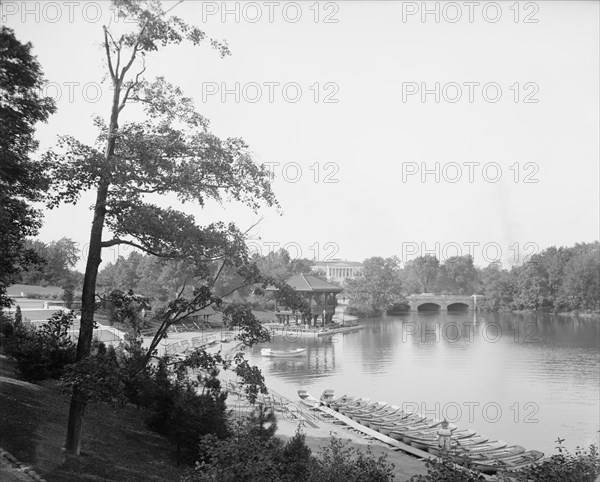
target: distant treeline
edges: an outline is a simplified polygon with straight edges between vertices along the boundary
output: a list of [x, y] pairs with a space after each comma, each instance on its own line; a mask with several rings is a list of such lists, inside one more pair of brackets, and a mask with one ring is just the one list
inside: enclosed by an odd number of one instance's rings
[[597, 241], [592, 243], [583, 243], [570, 247], [551, 247], [533, 256], [525, 263], [509, 270], [501, 269], [498, 265], [492, 264], [479, 271], [479, 282], [483, 292], [487, 298], [486, 305], [489, 310], [544, 310], [557, 312], [568, 311], [598, 311], [600, 307], [600, 246]]
[[397, 257], [384, 258], [378, 257], [369, 258], [363, 262], [363, 276], [355, 280], [348, 280], [345, 285], [350, 302], [347, 312], [360, 316], [372, 316], [377, 315], [394, 305], [404, 303], [408, 295], [418, 293], [460, 294], [464, 295], [481, 294], [486, 295], [485, 308], [492, 311], [539, 310], [554, 312], [579, 311], [598, 311], [600, 307], [600, 247], [598, 242], [577, 244], [572, 247], [551, 247], [533, 256], [521, 265], [504, 270], [498, 261], [483, 268], [475, 266], [471, 255], [447, 258], [442, 264], [435, 256], [422, 256], [408, 262], [402, 268]]
[[[372, 257], [363, 261], [363, 276], [356, 280], [346, 280], [344, 294], [352, 301], [348, 312], [366, 316], [379, 314], [394, 304], [403, 302], [409, 294], [428, 292], [446, 294], [482, 294], [486, 296], [485, 308], [493, 311], [514, 310], [540, 310], [556, 312], [600, 310], [600, 242], [579, 243], [571, 247], [550, 247], [533, 256], [521, 265], [505, 269], [498, 261], [483, 268], [475, 266], [472, 256], [455, 256], [441, 262], [434, 256], [424, 256], [408, 261], [403, 267], [397, 257]], [[104, 264], [98, 276], [98, 293], [114, 290], [130, 290], [149, 297], [153, 303], [163, 303], [172, 297], [182, 285], [194, 275], [184, 261], [166, 261], [133, 251], [127, 258], [121, 257], [114, 263]], [[72, 240], [65, 238], [46, 244], [36, 241], [27, 241], [29, 247], [37, 252], [44, 261], [24, 272], [20, 281], [26, 284], [58, 285], [68, 289], [80, 289], [81, 274], [72, 270], [79, 255]], [[226, 296], [229, 301], [250, 302], [256, 307], [273, 308], [274, 303], [270, 296], [253, 296], [255, 286], [244, 286], [240, 277], [226, 266], [220, 273], [215, 285], [216, 296]], [[253, 255], [253, 259], [263, 273], [284, 280], [298, 273], [311, 272], [313, 261], [306, 259], [292, 259], [285, 249], [264, 256]], [[212, 263], [205, 268], [216, 275], [220, 268], [220, 263]], [[323, 278], [325, 273], [312, 273]]]

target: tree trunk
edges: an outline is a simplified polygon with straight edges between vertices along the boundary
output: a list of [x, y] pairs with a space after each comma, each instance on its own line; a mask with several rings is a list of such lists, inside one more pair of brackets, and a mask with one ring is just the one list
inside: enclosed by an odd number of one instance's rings
[[[88, 255], [82, 293], [82, 306], [80, 327], [78, 340], [76, 362], [81, 361], [90, 355], [94, 324], [96, 278], [101, 261], [102, 241], [102, 234], [104, 225], [110, 177], [108, 175], [99, 182], [90, 239]], [[81, 448], [83, 421], [86, 401], [80, 390], [76, 386], [72, 394], [65, 447], [68, 452], [74, 455], [79, 455]], [[114, 153], [118, 122], [120, 91], [120, 81], [115, 81], [107, 145], [105, 152], [106, 168], [108, 173], [113, 171], [111, 164]]]
[[74, 455], [80, 455], [83, 424], [85, 406], [86, 406], [85, 400], [82, 400], [78, 389], [74, 389], [71, 400], [68, 424], [68, 433], [65, 448], [68, 452]]
[[[88, 257], [84, 279], [82, 295], [82, 308], [76, 360], [78, 362], [89, 356], [93, 337], [95, 302], [95, 288], [98, 269], [101, 262], [101, 249], [102, 233], [105, 215], [105, 203], [109, 184], [105, 182], [100, 185], [98, 190], [90, 239]], [[68, 452], [74, 455], [80, 455], [81, 443], [84, 411], [86, 403], [80, 392], [75, 386], [71, 400], [65, 447]]]

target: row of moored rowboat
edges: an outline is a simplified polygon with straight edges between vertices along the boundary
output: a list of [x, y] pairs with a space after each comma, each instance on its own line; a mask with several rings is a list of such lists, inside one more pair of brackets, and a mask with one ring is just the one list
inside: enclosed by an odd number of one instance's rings
[[501, 470], [515, 470], [534, 463], [542, 458], [544, 453], [534, 450], [527, 451], [524, 447], [486, 438], [471, 430], [460, 430], [453, 424], [426, 417], [414, 412], [405, 412], [398, 406], [380, 402], [371, 403], [370, 399], [353, 397], [345, 395], [336, 399], [332, 390], [326, 390], [319, 401], [304, 390], [299, 390], [298, 393], [303, 404], [310, 408], [326, 406], [361, 425], [403, 443], [438, 456], [441, 455], [440, 438], [439, 433], [441, 428], [446, 427], [450, 434], [450, 448], [447, 454], [456, 462], [464, 465], [469, 464], [486, 474], [493, 474]]

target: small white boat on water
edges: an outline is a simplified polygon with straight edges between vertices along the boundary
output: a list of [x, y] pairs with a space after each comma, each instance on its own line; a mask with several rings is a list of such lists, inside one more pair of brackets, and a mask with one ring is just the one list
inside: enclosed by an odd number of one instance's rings
[[308, 349], [304, 348], [299, 348], [292, 350], [275, 350], [268, 348], [261, 348], [261, 356], [268, 357], [297, 357], [306, 355]]

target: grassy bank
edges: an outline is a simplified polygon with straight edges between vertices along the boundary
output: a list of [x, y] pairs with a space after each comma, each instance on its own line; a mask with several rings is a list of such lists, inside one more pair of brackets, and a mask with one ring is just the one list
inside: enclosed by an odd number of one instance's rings
[[134, 481], [177, 481], [183, 472], [183, 468], [177, 466], [172, 457], [172, 446], [166, 439], [146, 430], [141, 412], [132, 407], [116, 408], [100, 405], [90, 406], [86, 415], [81, 458], [65, 456], [62, 450], [65, 438], [68, 409], [68, 398], [60, 394], [54, 382], [38, 385], [25, 382], [15, 378], [13, 362], [0, 354], [0, 446], [11, 453], [22, 462], [33, 466], [37, 473], [48, 481], [99, 481], [103, 480]]

